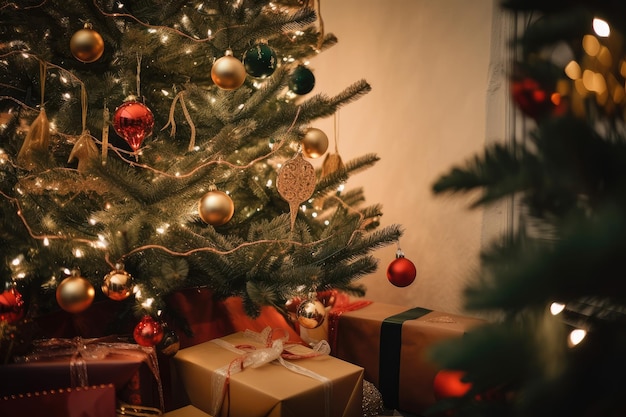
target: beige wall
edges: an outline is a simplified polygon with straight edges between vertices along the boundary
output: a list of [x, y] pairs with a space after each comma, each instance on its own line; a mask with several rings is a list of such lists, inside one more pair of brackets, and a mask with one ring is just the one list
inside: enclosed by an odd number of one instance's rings
[[[375, 167], [353, 176], [346, 187], [364, 186], [368, 203], [382, 203], [384, 213], [382, 224], [400, 223], [406, 230], [400, 244], [407, 258], [415, 263], [418, 273], [416, 281], [408, 287], [398, 288], [390, 284], [386, 277], [387, 266], [394, 259], [396, 247], [391, 246], [374, 253], [380, 261], [378, 272], [361, 280], [368, 288], [367, 298], [375, 301], [430, 308], [453, 313], [463, 313], [462, 289], [478, 266], [478, 256], [484, 227], [482, 210], [470, 211], [467, 207], [470, 198], [461, 196], [433, 196], [430, 187], [438, 176], [483, 148], [486, 140], [487, 88], [495, 89], [489, 76], [492, 39], [493, 0], [328, 0], [321, 3], [321, 13], [326, 31], [336, 34], [340, 43], [311, 61], [316, 78], [315, 92], [335, 94], [356, 80], [364, 78], [372, 85], [373, 92], [340, 110], [338, 128], [339, 151], [344, 161], [370, 151], [377, 153], [382, 159]], [[329, 118], [313, 124], [328, 133], [332, 150], [335, 140], [333, 119]]]

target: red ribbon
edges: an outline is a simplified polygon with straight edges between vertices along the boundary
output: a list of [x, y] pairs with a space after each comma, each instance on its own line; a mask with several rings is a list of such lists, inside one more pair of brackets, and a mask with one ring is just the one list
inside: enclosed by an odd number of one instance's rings
[[360, 309], [365, 307], [373, 303], [372, 301], [362, 300], [350, 303], [347, 296], [346, 296], [341, 299], [338, 297], [328, 314], [328, 339], [332, 352], [336, 352], [338, 339], [338, 335], [339, 319], [343, 313]]

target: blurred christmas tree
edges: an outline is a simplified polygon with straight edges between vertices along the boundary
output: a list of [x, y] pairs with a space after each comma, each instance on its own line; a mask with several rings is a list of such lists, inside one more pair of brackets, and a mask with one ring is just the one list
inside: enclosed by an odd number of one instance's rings
[[519, 201], [520, 227], [483, 252], [483, 267], [479, 277], [466, 289], [466, 306], [470, 311], [488, 313], [494, 322], [468, 334], [460, 341], [440, 345], [431, 353], [446, 368], [462, 371], [471, 388], [465, 396], [443, 399], [431, 410], [434, 415], [448, 409], [448, 416], [617, 416], [626, 414], [623, 398], [626, 391], [622, 371], [626, 371], [626, 283], [623, 270], [626, 250], [626, 141], [625, 118], [626, 46], [624, 42], [626, 4], [615, 1], [532, 1], [512, 0], [503, 3], [506, 11], [526, 19], [523, 32], [511, 45], [519, 56], [510, 77], [511, 98], [530, 126], [528, 137], [516, 137], [512, 145], [494, 145], [461, 166], [453, 168], [434, 183], [434, 193], [457, 192], [479, 189], [483, 191], [475, 205], [482, 205], [513, 196]]
[[[247, 314], [254, 317], [265, 304], [284, 310], [286, 300], [331, 288], [362, 296], [364, 288], [354, 281], [376, 269], [377, 262], [369, 252], [398, 240], [402, 231], [396, 226], [379, 229], [380, 205], [365, 206], [361, 190], [342, 190], [349, 176], [374, 165], [378, 157], [371, 153], [344, 163], [338, 154], [327, 154], [328, 136], [311, 124], [317, 119], [332, 116], [339, 108], [371, 91], [367, 81], [357, 81], [335, 97], [311, 93], [316, 79], [306, 60], [335, 44], [338, 39], [324, 30], [313, 1], [189, 0], [21, 0], [0, 5], [0, 81], [1, 95], [0, 158], [0, 277], [6, 283], [0, 318], [18, 326], [23, 316], [33, 318], [61, 308], [72, 313], [86, 311], [95, 300], [111, 298], [127, 306], [132, 320], [168, 314], [167, 295], [184, 288], [207, 287], [219, 298], [242, 296]], [[318, 157], [317, 168], [310, 161]]]

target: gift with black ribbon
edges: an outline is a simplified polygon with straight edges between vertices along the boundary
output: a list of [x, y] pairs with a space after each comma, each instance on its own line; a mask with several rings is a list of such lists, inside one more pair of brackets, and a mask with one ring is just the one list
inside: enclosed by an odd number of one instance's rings
[[385, 408], [405, 411], [419, 415], [435, 403], [433, 381], [438, 368], [429, 358], [428, 349], [438, 342], [448, 338], [459, 337], [474, 326], [484, 323], [481, 319], [440, 312], [421, 307], [411, 308], [403, 306], [374, 302], [367, 306], [350, 311], [343, 312], [339, 318], [336, 348], [333, 355], [341, 359], [363, 367], [365, 379], [372, 382], [382, 394]]

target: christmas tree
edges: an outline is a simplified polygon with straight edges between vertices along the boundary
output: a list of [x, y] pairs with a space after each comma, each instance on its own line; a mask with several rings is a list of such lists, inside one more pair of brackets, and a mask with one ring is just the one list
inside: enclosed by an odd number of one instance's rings
[[125, 318], [112, 331], [146, 316], [158, 323], [170, 314], [167, 295], [184, 288], [207, 287], [219, 299], [241, 296], [247, 315], [258, 316], [261, 306], [273, 306], [285, 314], [285, 301], [333, 288], [358, 296], [366, 291], [356, 280], [378, 267], [371, 251], [399, 240], [400, 226], [379, 228], [380, 205], [365, 205], [361, 189], [343, 189], [349, 176], [374, 165], [379, 158], [373, 153], [344, 162], [338, 153], [327, 152], [329, 137], [314, 125], [315, 120], [332, 116], [343, 106], [365, 95], [372, 88], [364, 79], [356, 82], [334, 97], [312, 92], [316, 77], [307, 60], [337, 43], [335, 35], [326, 33], [313, 1], [169, 0], [21, 0], [0, 6], [1, 31], [0, 222], [0, 276], [5, 284], [0, 313], [8, 339], [25, 318], [31, 319], [62, 309], [72, 313], [88, 311], [94, 301], [118, 301]]
[[476, 206], [512, 197], [518, 202], [519, 227], [483, 251], [481, 272], [464, 292], [468, 311], [487, 314], [491, 323], [469, 332], [462, 340], [438, 345], [431, 353], [446, 369], [459, 371], [470, 388], [464, 396], [442, 399], [430, 413], [460, 416], [624, 416], [626, 385], [620, 373], [626, 368], [624, 257], [626, 250], [626, 177], [625, 84], [624, 3], [612, 1], [558, 1], [548, 2], [511, 0], [503, 2], [506, 11], [524, 23], [521, 35], [510, 42], [517, 58], [510, 75], [511, 98], [523, 116], [529, 134], [517, 137], [509, 144], [496, 144], [438, 178], [433, 187], [435, 194], [482, 190]]

